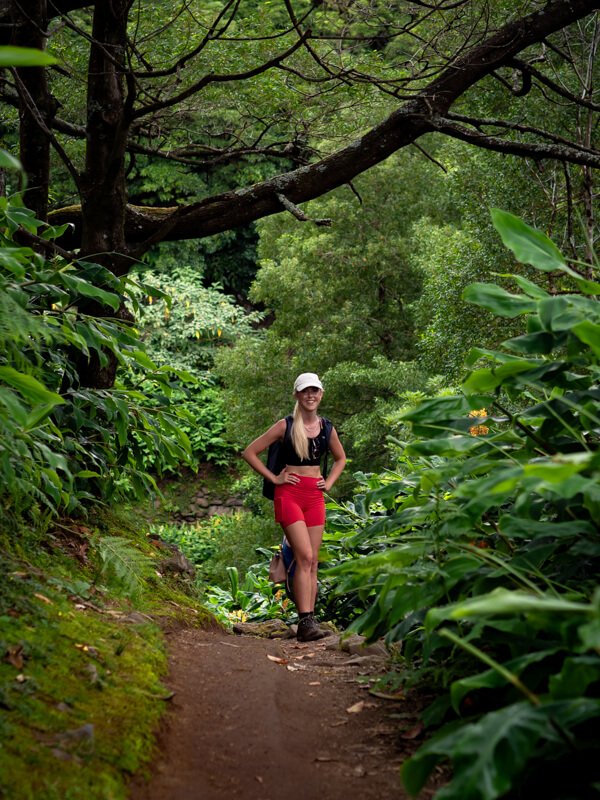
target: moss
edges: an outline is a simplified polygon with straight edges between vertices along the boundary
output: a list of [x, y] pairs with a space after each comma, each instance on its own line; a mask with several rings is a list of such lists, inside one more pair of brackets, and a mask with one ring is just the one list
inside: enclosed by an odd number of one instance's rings
[[142, 526], [120, 514], [103, 512], [93, 528], [72, 521], [50, 531], [28, 529], [16, 538], [14, 531], [0, 533], [0, 715], [0, 795], [7, 800], [84, 798], [110, 800], [127, 797], [128, 778], [150, 760], [159, 718], [164, 710], [167, 691], [161, 681], [168, 669], [162, 627], [169, 624], [206, 625], [214, 621], [185, 583], [156, 577], [144, 583], [144, 589], [134, 607], [120, 586], [107, 585], [94, 544], [98, 535], [123, 536], [131, 546], [153, 558], [153, 548]]

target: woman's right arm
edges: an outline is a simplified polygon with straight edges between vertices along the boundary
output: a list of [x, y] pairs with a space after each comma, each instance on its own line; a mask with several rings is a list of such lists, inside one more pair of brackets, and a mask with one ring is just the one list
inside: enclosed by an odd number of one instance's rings
[[273, 442], [284, 439], [286, 428], [286, 423], [285, 419], [281, 419], [272, 426], [263, 434], [249, 444], [241, 454], [250, 467], [263, 477], [266, 478], [276, 484], [279, 483], [278, 477], [271, 472], [259, 457], [260, 453], [264, 452]]

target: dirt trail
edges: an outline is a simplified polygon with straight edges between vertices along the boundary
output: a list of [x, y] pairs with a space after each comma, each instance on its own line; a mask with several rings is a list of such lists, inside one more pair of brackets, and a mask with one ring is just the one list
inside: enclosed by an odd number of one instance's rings
[[166, 684], [175, 692], [160, 738], [157, 755], [149, 782], [138, 781], [132, 788], [131, 800], [328, 800], [339, 800], [356, 797], [366, 800], [401, 800], [406, 797], [399, 782], [399, 766], [416, 744], [402, 738], [397, 734], [402, 723], [389, 715], [406, 715], [404, 704], [372, 697], [356, 680], [366, 663], [332, 646], [330, 639], [300, 645], [294, 640], [270, 640], [211, 631], [185, 629], [168, 634], [171, 672]]

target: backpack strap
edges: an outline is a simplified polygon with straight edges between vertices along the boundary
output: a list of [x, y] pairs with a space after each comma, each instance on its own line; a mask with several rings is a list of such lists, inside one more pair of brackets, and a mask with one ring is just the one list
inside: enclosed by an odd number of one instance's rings
[[[286, 424], [286, 429], [283, 441], [278, 440], [269, 445], [266, 464], [269, 470], [277, 475], [285, 465], [282, 458], [282, 444], [285, 440], [290, 438], [293, 419], [293, 415], [289, 415], [285, 418]], [[264, 477], [263, 482], [262, 494], [267, 498], [273, 500], [274, 496], [275, 485], [269, 480]]]
[[326, 448], [322, 473], [324, 478], [326, 478], [328, 473], [328, 464], [329, 442], [333, 428], [333, 424], [328, 418], [322, 417], [323, 421], [325, 433], [326, 441]]

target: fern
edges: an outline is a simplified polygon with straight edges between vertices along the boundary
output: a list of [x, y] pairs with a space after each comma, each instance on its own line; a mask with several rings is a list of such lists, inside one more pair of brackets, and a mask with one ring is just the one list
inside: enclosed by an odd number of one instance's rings
[[101, 574], [102, 578], [121, 590], [127, 597], [134, 600], [140, 597], [145, 587], [145, 582], [154, 572], [154, 564], [152, 559], [138, 550], [125, 540], [115, 536], [105, 536], [97, 538], [97, 546], [101, 561]]

